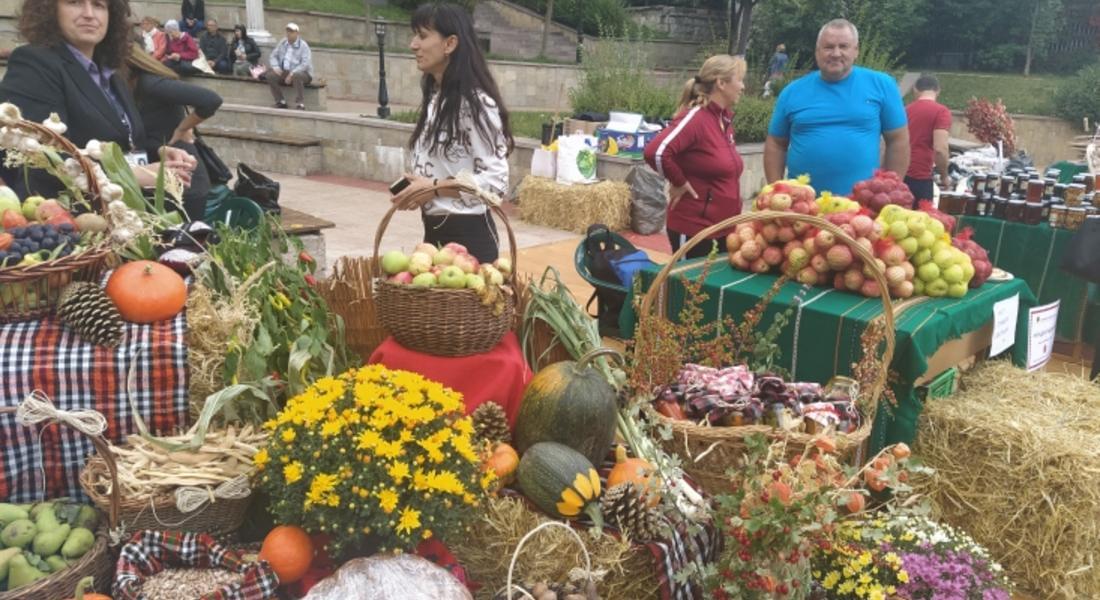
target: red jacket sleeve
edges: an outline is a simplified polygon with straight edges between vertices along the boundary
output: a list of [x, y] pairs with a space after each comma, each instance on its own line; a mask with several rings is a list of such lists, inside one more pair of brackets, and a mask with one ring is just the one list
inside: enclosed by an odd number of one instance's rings
[[667, 127], [648, 143], [644, 151], [644, 158], [651, 167], [663, 176], [674, 186], [682, 186], [687, 180], [679, 161], [680, 154], [686, 149], [690, 148], [696, 136], [696, 125], [695, 118], [700, 108], [696, 107], [689, 110], [684, 116]]
[[198, 57], [198, 49], [194, 38], [187, 34], [183, 34], [180, 39], [181, 43], [180, 58], [181, 61], [192, 61]]

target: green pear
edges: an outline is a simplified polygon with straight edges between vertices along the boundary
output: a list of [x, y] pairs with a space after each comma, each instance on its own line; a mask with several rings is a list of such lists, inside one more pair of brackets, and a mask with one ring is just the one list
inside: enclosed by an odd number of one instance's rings
[[20, 506], [8, 503], [0, 503], [0, 523], [6, 525], [17, 520], [29, 518], [29, 513]]
[[10, 561], [14, 556], [22, 553], [22, 549], [15, 547], [17, 548], [8, 548], [0, 551], [0, 581], [7, 577]]
[[53, 504], [40, 510], [35, 517], [35, 524], [39, 532], [51, 531], [59, 528], [62, 524], [58, 519]]
[[94, 507], [86, 505], [82, 505], [76, 518], [72, 523], [73, 527], [82, 527], [94, 531], [98, 525], [99, 521], [99, 516], [97, 511]]
[[66, 558], [71, 559], [79, 558], [91, 549], [95, 541], [95, 537], [91, 530], [81, 527], [77, 527], [72, 529], [64, 543], [61, 547], [61, 555]]
[[53, 501], [45, 501], [33, 504], [29, 511], [29, 518], [36, 519], [38, 514], [44, 509], [52, 507], [54, 503]]
[[40, 531], [35, 537], [32, 546], [33, 551], [38, 555], [42, 557], [46, 557], [57, 553], [68, 538], [71, 528], [68, 524], [64, 524], [53, 530]]
[[38, 532], [37, 528], [34, 523], [27, 519], [19, 519], [7, 525], [0, 534], [0, 541], [7, 547], [23, 548], [31, 544]]
[[9, 562], [8, 583], [8, 590], [13, 590], [34, 582], [47, 576], [47, 574], [32, 566], [24, 555], [21, 553], [12, 557]]
[[56, 573], [68, 567], [69, 565], [65, 559], [59, 555], [51, 555], [45, 559], [46, 564], [50, 567], [52, 573]]

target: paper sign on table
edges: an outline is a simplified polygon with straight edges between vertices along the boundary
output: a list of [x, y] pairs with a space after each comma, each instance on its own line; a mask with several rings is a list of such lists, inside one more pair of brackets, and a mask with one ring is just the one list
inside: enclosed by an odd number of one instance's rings
[[993, 318], [994, 322], [990, 352], [990, 357], [996, 356], [1014, 345], [1019, 305], [1019, 295], [1017, 294], [1009, 298], [996, 302], [993, 307]]
[[1046, 365], [1052, 354], [1055, 337], [1058, 312], [1060, 300], [1049, 304], [1029, 309], [1028, 324], [1028, 344], [1027, 371], [1036, 371]]

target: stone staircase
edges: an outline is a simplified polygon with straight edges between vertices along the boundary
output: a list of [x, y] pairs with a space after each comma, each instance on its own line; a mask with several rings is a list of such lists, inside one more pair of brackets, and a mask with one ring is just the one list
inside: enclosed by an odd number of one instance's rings
[[[544, 16], [504, 0], [485, 0], [478, 3], [474, 12], [475, 27], [479, 31], [488, 32], [490, 40], [490, 54], [519, 59], [532, 59], [537, 57], [540, 49]], [[575, 31], [555, 23], [551, 28], [547, 46], [547, 57], [555, 60], [567, 62], [575, 61], [576, 55], [577, 35]]]

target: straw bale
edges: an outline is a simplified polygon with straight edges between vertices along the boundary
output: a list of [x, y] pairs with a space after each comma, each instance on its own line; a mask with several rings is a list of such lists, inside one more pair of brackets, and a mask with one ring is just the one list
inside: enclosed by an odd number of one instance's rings
[[528, 223], [581, 233], [585, 233], [589, 225], [600, 223], [607, 225], [609, 229], [616, 231], [628, 229], [631, 224], [630, 206], [631, 202], [630, 186], [623, 182], [604, 181], [588, 185], [563, 185], [549, 179], [532, 176], [526, 176], [518, 189], [518, 200], [521, 218]]
[[243, 294], [231, 297], [219, 296], [197, 280], [188, 295], [186, 307], [190, 413], [193, 418], [200, 414], [207, 396], [225, 388], [225, 376], [223, 372], [226, 359], [226, 349], [231, 343], [246, 348], [252, 341], [252, 333], [260, 317], [259, 312]]
[[1003, 361], [991, 361], [962, 377], [960, 391], [952, 397], [928, 401], [922, 413], [916, 452], [936, 473], [917, 488], [929, 496], [941, 520], [967, 531], [1001, 563], [1018, 586], [1044, 598], [1100, 598], [1100, 388], [1078, 376], [1054, 373], [1028, 373]]
[[[528, 507], [522, 499], [514, 496], [490, 497], [483, 505], [483, 513], [468, 533], [448, 543], [452, 551], [466, 569], [470, 579], [482, 585], [476, 596], [487, 600], [506, 587], [510, 561], [521, 539], [531, 530], [550, 519]], [[587, 531], [578, 531], [591, 558], [593, 572], [606, 571], [603, 581], [597, 584], [600, 598], [642, 600], [657, 597], [658, 585], [652, 558], [648, 551], [604, 533], [595, 538]], [[574, 537], [560, 528], [549, 527], [534, 535], [524, 546], [517, 560], [513, 579], [513, 583], [533, 582], [563, 583], [569, 581], [568, 572], [575, 568], [584, 568], [584, 557]]]

